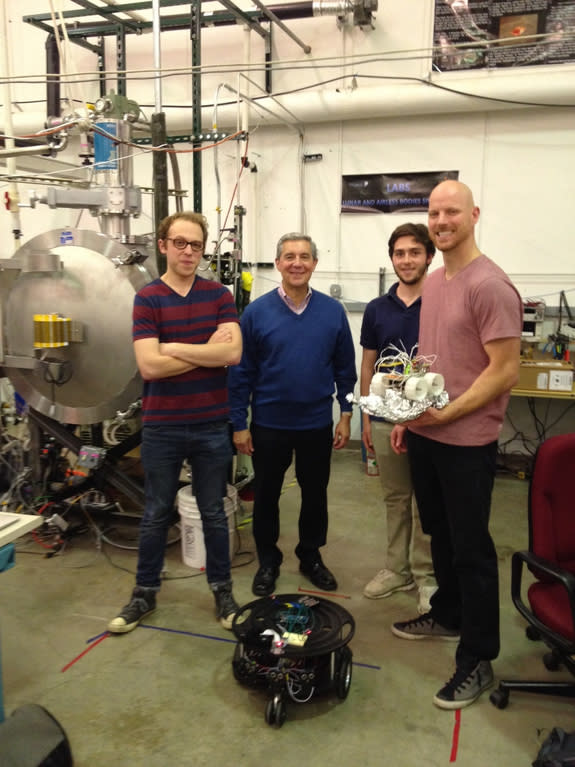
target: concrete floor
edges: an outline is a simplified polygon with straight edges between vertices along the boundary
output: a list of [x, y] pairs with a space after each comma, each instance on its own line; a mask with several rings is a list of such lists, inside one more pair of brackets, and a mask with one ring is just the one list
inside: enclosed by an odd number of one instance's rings
[[[179, 544], [167, 551], [168, 578], [162, 590], [157, 611], [131, 635], [102, 637], [108, 619], [124, 604], [132, 588], [136, 554], [107, 545], [99, 552], [90, 533], [72, 540], [62, 555], [51, 558], [26, 552], [43, 552], [30, 539], [19, 542], [16, 567], [2, 574], [0, 612], [6, 714], [27, 702], [44, 705], [68, 732], [77, 767], [167, 767], [311, 765], [438, 767], [454, 761], [466, 767], [531, 765], [540, 743], [553, 726], [573, 729], [573, 703], [556, 698], [512, 694], [507, 710], [494, 709], [486, 695], [459, 716], [433, 707], [432, 696], [453, 672], [453, 643], [403, 641], [390, 634], [390, 622], [415, 615], [415, 591], [372, 602], [362, 597], [362, 587], [380, 567], [385, 528], [378, 479], [365, 475], [358, 449], [334, 454], [330, 498], [330, 536], [323, 558], [339, 578], [339, 601], [356, 619], [356, 634], [350, 645], [354, 654], [353, 680], [347, 701], [328, 695], [303, 704], [288, 703], [288, 719], [280, 730], [264, 722], [266, 693], [237, 684], [232, 674], [233, 637], [215, 622], [212, 599], [203, 576], [181, 564]], [[502, 652], [494, 666], [497, 677], [568, 678], [567, 672], [549, 673], [542, 664], [543, 645], [526, 640], [523, 621], [511, 605], [509, 590], [511, 552], [527, 546], [526, 482], [506, 477], [497, 478], [491, 527], [501, 556]], [[314, 587], [299, 576], [294, 553], [298, 492], [290, 472], [282, 499], [284, 561], [277, 592], [287, 593]], [[241, 554], [234, 561], [235, 596], [242, 604], [252, 600], [251, 583], [256, 567], [252, 554]], [[241, 529], [241, 550], [253, 552], [249, 523]]]

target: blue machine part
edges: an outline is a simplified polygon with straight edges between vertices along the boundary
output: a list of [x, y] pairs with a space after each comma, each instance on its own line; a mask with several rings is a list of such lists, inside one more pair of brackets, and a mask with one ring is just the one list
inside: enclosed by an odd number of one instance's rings
[[[97, 171], [104, 170], [118, 170], [117, 144], [112, 139], [95, 132], [94, 135], [94, 143], [95, 167]], [[117, 123], [114, 121], [100, 121], [95, 125], [113, 136], [117, 136]]]

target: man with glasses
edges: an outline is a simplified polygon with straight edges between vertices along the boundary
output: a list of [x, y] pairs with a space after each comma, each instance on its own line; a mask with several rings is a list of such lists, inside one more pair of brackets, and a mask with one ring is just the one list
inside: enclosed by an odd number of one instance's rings
[[[421, 614], [430, 610], [430, 599], [436, 588], [432, 565], [429, 536], [423, 533], [414, 497], [409, 465], [406, 454], [397, 454], [392, 450], [390, 440], [393, 424], [363, 412], [363, 425], [362, 438], [365, 448], [376, 456], [386, 513], [387, 543], [384, 559], [385, 565], [364, 588], [364, 596], [371, 599], [386, 598], [396, 593], [418, 588], [418, 609]], [[367, 305], [363, 319], [360, 340], [363, 350], [361, 367], [360, 392], [362, 396], [368, 395], [379, 356], [393, 354], [391, 347], [411, 353], [417, 345], [422, 291], [428, 268], [436, 251], [425, 224], [405, 223], [396, 228], [388, 241], [388, 252], [398, 280], [386, 294], [375, 299]]]
[[167, 217], [160, 223], [157, 246], [168, 262], [165, 273], [138, 292], [134, 300], [133, 323], [134, 353], [144, 384], [142, 407], [143, 426], [141, 456], [145, 477], [145, 507], [140, 526], [139, 551], [136, 582], [130, 601], [107, 626], [111, 633], [127, 633], [156, 608], [156, 596], [159, 591], [168, 530], [174, 519], [174, 508], [183, 460], [188, 459], [192, 473], [192, 486], [202, 521], [206, 553], [206, 576], [215, 598], [217, 616], [224, 628], [230, 629], [238, 606], [232, 594], [228, 525], [223, 503], [232, 453], [228, 424], [229, 415], [226, 367], [240, 362], [242, 344], [237, 314], [231, 293], [219, 283], [199, 277], [196, 272], [204, 251], [207, 235], [207, 220], [200, 213], [180, 212]]
[[[354, 347], [344, 307], [334, 299], [308, 286], [317, 264], [317, 247], [308, 235], [289, 233], [281, 237], [277, 246], [275, 264], [281, 276], [281, 285], [249, 304], [241, 317], [244, 348], [241, 364], [230, 371], [230, 391], [234, 443], [239, 452], [252, 456], [255, 475], [254, 490], [253, 529], [259, 563], [251, 591], [257, 596], [266, 596], [274, 592], [283, 556], [277, 544], [279, 536], [279, 502], [284, 476], [294, 453], [296, 478], [301, 490], [301, 505], [299, 519], [299, 541], [295, 551], [300, 563], [299, 571], [323, 592], [337, 589], [336, 579], [323, 562], [319, 549], [326, 544], [328, 524], [327, 490], [330, 472], [331, 450], [344, 448], [350, 437], [351, 406], [345, 399], [356, 383]], [[336, 389], [342, 415], [333, 429], [333, 397]], [[251, 431], [247, 426], [247, 411], [250, 404], [252, 416]]]

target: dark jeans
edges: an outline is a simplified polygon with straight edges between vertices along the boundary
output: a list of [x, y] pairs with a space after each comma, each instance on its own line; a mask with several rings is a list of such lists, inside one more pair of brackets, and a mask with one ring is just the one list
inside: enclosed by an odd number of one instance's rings
[[431, 599], [431, 615], [439, 623], [447, 628], [460, 630], [461, 637], [456, 656], [458, 666], [496, 658], [500, 647], [499, 626], [498, 562], [495, 547], [489, 532], [491, 498], [496, 466], [497, 442], [477, 447], [465, 447], [449, 445], [428, 439], [408, 431], [407, 443], [414, 488], [423, 530], [431, 536], [431, 550], [438, 590]]
[[174, 508], [183, 461], [187, 458], [191, 466], [193, 489], [202, 521], [206, 554], [206, 571], [208, 584], [221, 583], [230, 580], [229, 536], [227, 520], [223, 503], [232, 451], [227, 421], [196, 424], [144, 426], [141, 451], [142, 464], [145, 472], [145, 507], [140, 526], [139, 553], [137, 573], [137, 585], [159, 589], [168, 529], [176, 518]]
[[281, 551], [277, 546], [280, 530], [279, 513], [279, 502], [284, 476], [295, 451], [295, 468], [296, 478], [301, 490], [301, 505], [299, 519], [299, 543], [296, 549], [297, 556], [304, 562], [312, 562], [319, 557], [319, 548], [326, 543], [328, 524], [327, 489], [329, 481], [333, 433], [332, 424], [324, 428], [311, 430], [281, 430], [251, 425], [254, 453], [252, 457], [255, 474], [254, 487], [253, 530], [260, 566], [280, 567], [283, 557]]

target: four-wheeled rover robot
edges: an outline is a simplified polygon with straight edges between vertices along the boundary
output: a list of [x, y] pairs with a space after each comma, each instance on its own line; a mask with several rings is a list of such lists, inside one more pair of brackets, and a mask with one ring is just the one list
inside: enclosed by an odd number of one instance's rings
[[242, 607], [235, 617], [232, 629], [238, 641], [235, 650], [232, 664], [235, 680], [247, 686], [268, 688], [269, 697], [265, 711], [265, 721], [280, 728], [287, 718], [286, 703], [289, 698], [298, 704], [308, 702], [314, 695], [333, 691], [341, 700], [347, 697], [352, 679], [352, 651], [348, 645], [355, 631], [354, 618], [340, 605], [325, 599], [300, 593], [276, 595], [255, 600]]

